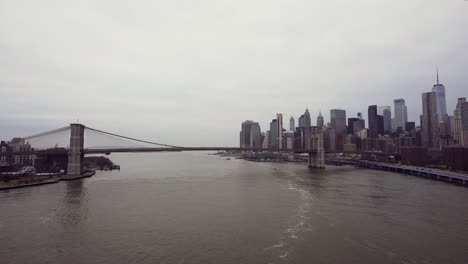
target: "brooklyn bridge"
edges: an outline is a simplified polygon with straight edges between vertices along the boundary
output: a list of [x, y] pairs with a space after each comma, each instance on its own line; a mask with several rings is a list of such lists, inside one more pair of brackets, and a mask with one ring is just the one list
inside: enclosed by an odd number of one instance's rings
[[[188, 147], [171, 145], [129, 137], [85, 126], [82, 124], [74, 123], [64, 127], [21, 138], [24, 140], [34, 142], [42, 147], [36, 147], [28, 154], [39, 156], [44, 155], [56, 155], [67, 156], [67, 174], [65, 177], [68, 179], [80, 178], [84, 170], [83, 163], [85, 154], [98, 154], [125, 153], [164, 152], [197, 151], [230, 151], [253, 152], [295, 153], [304, 153], [308, 154], [308, 167], [313, 168], [324, 168], [324, 159], [323, 134], [318, 131], [312, 130], [307, 135], [305, 147], [300, 149], [294, 148], [285, 149], [283, 148], [272, 148], [252, 147], [248, 148], [215, 146], [211, 147]], [[115, 147], [89, 146], [85, 147], [85, 134], [92, 134], [99, 139], [107, 138], [120, 139], [134, 143], [140, 143], [146, 145], [143, 147], [139, 146], [123, 147]], [[64, 135], [69, 135], [69, 144], [65, 147], [60, 147], [50, 145], [51, 138], [63, 136]], [[9, 155], [17, 155], [24, 154], [24, 152], [10, 152]], [[0, 153], [0, 155], [5, 155], [5, 153]]]

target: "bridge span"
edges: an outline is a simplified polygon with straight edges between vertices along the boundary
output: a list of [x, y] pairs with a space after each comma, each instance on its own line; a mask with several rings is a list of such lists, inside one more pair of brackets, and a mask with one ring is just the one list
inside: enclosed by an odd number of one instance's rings
[[[318, 150], [294, 149], [288, 149], [256, 148], [223, 147], [180, 147], [176, 148], [85, 148], [80, 152], [83, 154], [106, 154], [108, 155], [112, 153], [136, 153], [159, 152], [171, 152], [194, 151], [225, 151], [258, 152], [286, 153], [316, 153]], [[52, 149], [38, 150], [34, 150], [26, 153], [24, 152], [9, 152], [10, 155], [17, 155], [32, 154], [36, 155], [59, 154], [68, 154], [68, 149], [60, 148], [50, 148]]]
[[263, 152], [294, 153], [316, 153], [318, 150], [293, 149], [278, 149], [250, 148], [228, 147], [178, 147], [176, 148], [119, 148], [97, 149], [83, 149], [83, 154], [99, 154], [122, 153], [127, 153], [150, 152], [169, 152], [192, 151], [234, 151], [257, 152]]
[[[89, 154], [131, 153], [166, 152], [197, 151], [235, 151], [258, 152], [289, 153], [308, 153], [308, 166], [311, 168], [325, 168], [323, 141], [323, 135], [321, 131], [311, 129], [306, 139], [306, 147], [299, 149], [264, 148], [258, 147], [251, 148], [229, 147], [184, 147], [158, 143], [127, 137], [87, 127], [81, 124], [75, 124], [66, 127], [23, 138], [25, 140], [70, 129], [70, 144], [68, 149], [62, 148], [55, 148], [43, 150], [36, 150], [27, 153], [36, 155], [59, 154], [68, 155], [67, 178], [69, 179], [80, 178], [83, 172], [83, 163], [84, 155]], [[115, 148], [84, 148], [84, 130], [87, 129], [111, 136], [159, 146], [157, 147]], [[24, 152], [16, 154], [26, 154]], [[15, 153], [8, 153], [14, 155]]]

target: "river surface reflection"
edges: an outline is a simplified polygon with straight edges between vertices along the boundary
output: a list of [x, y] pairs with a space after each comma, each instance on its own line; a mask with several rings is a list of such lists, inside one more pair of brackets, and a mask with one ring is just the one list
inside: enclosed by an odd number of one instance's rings
[[288, 163], [257, 163], [240, 160], [230, 160], [201, 153], [112, 154], [110, 158], [121, 167], [121, 171], [99, 172], [92, 178], [0, 192], [0, 263], [468, 263], [468, 188], [404, 175], [346, 167], [329, 167], [325, 170], [309, 170], [304, 164]]

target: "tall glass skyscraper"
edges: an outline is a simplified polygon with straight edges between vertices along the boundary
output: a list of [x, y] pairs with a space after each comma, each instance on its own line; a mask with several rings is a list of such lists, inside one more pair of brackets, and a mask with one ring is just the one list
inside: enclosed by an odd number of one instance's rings
[[255, 147], [260, 147], [262, 143], [261, 142], [261, 131], [260, 127], [258, 123], [248, 120], [241, 124], [240, 141], [240, 147], [244, 148]]
[[454, 112], [454, 140], [455, 138], [457, 144], [464, 145], [463, 131], [462, 122], [462, 105], [467, 102], [465, 97], [460, 97], [462, 98], [458, 98], [458, 100], [455, 111]]
[[432, 88], [432, 92], [436, 92], [436, 102], [438, 118], [438, 121], [441, 122], [444, 115], [447, 114], [446, 103], [445, 87], [444, 85], [439, 83], [439, 79], [438, 70], [437, 71], [437, 82]]
[[422, 139], [422, 143], [425, 147], [432, 148], [439, 149], [439, 124], [436, 103], [436, 92], [428, 92], [422, 94], [422, 112], [421, 119]]
[[408, 119], [407, 116], [407, 107], [405, 104], [405, 100], [401, 98], [399, 99], [394, 99], [394, 119], [392, 123], [393, 130], [397, 130], [398, 127], [401, 127], [404, 131], [405, 125]]
[[344, 145], [347, 132], [346, 121], [346, 112], [345, 110], [337, 109], [332, 109], [331, 111], [330, 109], [331, 125], [333, 129], [334, 127], [335, 133], [335, 142], [336, 150], [343, 150], [343, 145]]
[[377, 107], [376, 105], [372, 105], [368, 107], [368, 128], [369, 126], [368, 136], [371, 138], [377, 138], [379, 133], [378, 128], [378, 120]]
[[294, 117], [291, 116], [290, 118], [290, 122], [289, 125], [290, 123], [289, 130], [291, 131], [295, 131], [295, 122]]
[[384, 120], [384, 133], [388, 133], [391, 132], [391, 110], [391, 106], [378, 106], [378, 115], [382, 115]]

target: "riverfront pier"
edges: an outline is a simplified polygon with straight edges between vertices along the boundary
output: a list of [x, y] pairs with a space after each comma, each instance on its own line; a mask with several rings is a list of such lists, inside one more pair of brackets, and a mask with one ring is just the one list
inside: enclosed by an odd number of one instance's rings
[[368, 161], [358, 160], [327, 160], [326, 164], [335, 165], [350, 165], [363, 168], [388, 171], [405, 174], [437, 180], [443, 181], [451, 183], [463, 185], [468, 187], [468, 177], [447, 172], [434, 171], [426, 168], [422, 169], [422, 168], [403, 166], [395, 164], [388, 164]]

